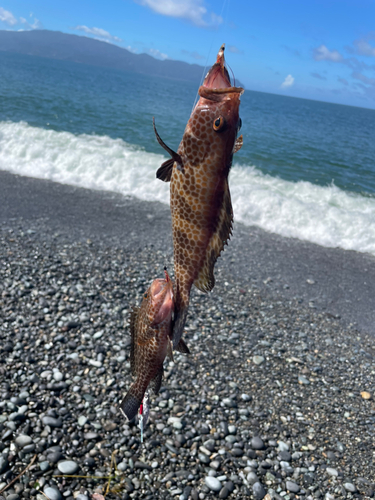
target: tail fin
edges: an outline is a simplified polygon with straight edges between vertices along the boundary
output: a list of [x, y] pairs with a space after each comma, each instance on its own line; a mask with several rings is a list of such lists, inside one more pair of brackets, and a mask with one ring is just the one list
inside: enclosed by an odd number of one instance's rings
[[128, 420], [132, 420], [137, 414], [139, 408], [142, 402], [144, 396], [144, 392], [138, 390], [135, 383], [131, 385], [131, 386], [128, 392], [122, 401], [120, 405], [120, 409], [123, 414]]

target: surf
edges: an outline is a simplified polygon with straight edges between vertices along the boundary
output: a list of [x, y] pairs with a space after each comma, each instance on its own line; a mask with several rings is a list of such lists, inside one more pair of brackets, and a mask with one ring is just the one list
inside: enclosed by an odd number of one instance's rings
[[[70, 132], [50, 130], [32, 126], [24, 122], [1, 121], [0, 126], [0, 169], [21, 175], [97, 190], [113, 191], [142, 200], [160, 202], [169, 205], [169, 186], [156, 179], [156, 171], [166, 158], [160, 154], [148, 152], [139, 146], [103, 135], [87, 134], [74, 134]], [[234, 163], [229, 178], [235, 221], [250, 226], [255, 225], [274, 233], [316, 243], [323, 246], [340, 248], [375, 254], [375, 197], [341, 190], [333, 183], [321, 186], [305, 181], [289, 181], [263, 173], [254, 165]]]

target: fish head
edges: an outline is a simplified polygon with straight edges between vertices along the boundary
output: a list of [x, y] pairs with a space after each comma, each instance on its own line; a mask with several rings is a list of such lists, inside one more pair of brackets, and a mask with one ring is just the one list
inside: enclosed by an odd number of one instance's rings
[[150, 286], [144, 296], [144, 301], [146, 301], [146, 312], [150, 325], [154, 327], [166, 321], [171, 323], [172, 315], [174, 308], [174, 304], [173, 287], [172, 282], [166, 270], [165, 272], [165, 279], [155, 279]]
[[230, 165], [238, 132], [241, 127], [241, 120], [239, 116], [240, 97], [244, 91], [244, 88], [232, 86], [229, 74], [225, 66], [224, 53], [224, 44], [219, 51], [216, 63], [211, 67], [198, 91], [200, 98], [192, 113], [185, 131], [186, 146], [184, 150], [188, 157], [191, 150], [199, 163], [210, 151], [214, 151], [223, 158], [226, 166]]

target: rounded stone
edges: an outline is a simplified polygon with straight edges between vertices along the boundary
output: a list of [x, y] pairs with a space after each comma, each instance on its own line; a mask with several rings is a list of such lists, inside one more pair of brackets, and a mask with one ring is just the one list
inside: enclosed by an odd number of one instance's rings
[[220, 491], [219, 496], [220, 499], [225, 499], [229, 496], [230, 492], [229, 491], [226, 487], [225, 485]]
[[205, 483], [206, 485], [211, 491], [218, 492], [222, 489], [222, 485], [220, 481], [215, 477], [211, 476], [206, 476], [205, 479]]
[[79, 494], [76, 498], [75, 496], [75, 500], [89, 500], [89, 497], [87, 495], [83, 494]]
[[338, 475], [338, 471], [336, 469], [329, 467], [327, 467], [326, 471], [328, 475], [335, 477], [339, 476]]
[[63, 497], [60, 492], [56, 487], [52, 486], [46, 486], [43, 490], [46, 496], [51, 500], [63, 500]]
[[251, 439], [251, 443], [250, 444], [252, 449], [256, 450], [260, 450], [264, 449], [265, 446], [263, 441], [259, 436], [255, 436]]
[[247, 481], [251, 484], [256, 484], [254, 483], [259, 482], [259, 479], [255, 473], [256, 472], [249, 472], [247, 476]]
[[31, 437], [27, 435], [19, 435], [15, 440], [16, 445], [20, 448], [22, 448], [32, 443], [33, 441]]
[[286, 443], [282, 441], [281, 440], [278, 444], [278, 449], [281, 451], [289, 451], [289, 445]]
[[300, 487], [295, 483], [291, 481], [286, 481], [286, 489], [293, 493], [298, 493], [300, 489]]
[[262, 356], [256, 355], [251, 359], [253, 359], [253, 363], [257, 365], [258, 365], [262, 364], [265, 360], [266, 359]]
[[0, 474], [1, 474], [6, 471], [9, 465], [8, 459], [3, 456], [0, 456]]
[[78, 464], [74, 461], [70, 460], [59, 462], [57, 466], [59, 470], [62, 474], [71, 475], [75, 474], [79, 469], [79, 468]]
[[57, 371], [53, 373], [53, 377], [55, 381], [59, 382], [62, 381], [63, 377], [63, 374], [61, 372]]
[[82, 427], [86, 424], [88, 420], [86, 416], [81, 415], [78, 419], [78, 425]]
[[257, 482], [253, 484], [253, 493], [256, 500], [261, 500], [265, 497], [266, 493], [266, 491], [263, 486], [260, 482]]
[[356, 486], [354, 484], [347, 482], [345, 483], [343, 484], [345, 485], [343, 485], [346, 490], [352, 493], [355, 493], [357, 490]]
[[55, 418], [50, 416], [46, 416], [42, 418], [42, 421], [45, 426], [47, 426], [48, 424], [49, 427], [58, 428], [62, 427], [62, 420], [59, 418]]

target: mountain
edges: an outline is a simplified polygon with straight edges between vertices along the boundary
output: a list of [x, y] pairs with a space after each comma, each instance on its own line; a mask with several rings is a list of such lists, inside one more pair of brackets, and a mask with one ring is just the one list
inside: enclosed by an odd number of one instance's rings
[[135, 54], [121, 47], [87, 37], [46, 30], [20, 31], [6, 31], [0, 30], [0, 51], [15, 53], [69, 61], [97, 66], [115, 68], [144, 74], [194, 82], [200, 84], [204, 69], [202, 66], [169, 59], [161, 61], [146, 54]]

